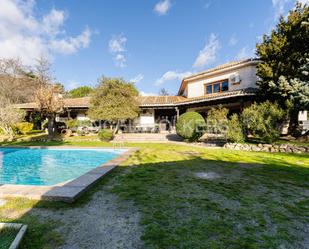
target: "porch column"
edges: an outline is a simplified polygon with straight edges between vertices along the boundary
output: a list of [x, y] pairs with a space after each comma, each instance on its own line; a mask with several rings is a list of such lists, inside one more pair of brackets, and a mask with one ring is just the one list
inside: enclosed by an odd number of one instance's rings
[[179, 116], [179, 111], [178, 107], [175, 107], [176, 113], [176, 120], [178, 120]]

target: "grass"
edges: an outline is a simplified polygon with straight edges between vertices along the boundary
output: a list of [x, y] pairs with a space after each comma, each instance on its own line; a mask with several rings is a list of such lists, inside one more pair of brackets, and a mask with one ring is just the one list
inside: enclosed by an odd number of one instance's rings
[[[109, 185], [112, 192], [123, 198], [134, 202], [141, 215], [141, 224], [144, 229], [143, 239], [146, 248], [232, 248], [308, 248], [307, 232], [309, 224], [309, 155], [293, 154], [231, 151], [223, 149], [200, 148], [167, 144], [128, 144], [128, 146], [136, 146], [141, 148], [132, 157], [93, 187], [74, 204], [53, 203], [32, 201], [24, 199], [11, 199], [4, 207], [0, 207], [0, 221], [16, 221], [30, 225], [22, 248], [53, 248], [65, 241], [65, 235], [61, 236], [54, 231], [59, 226], [52, 221], [40, 220], [25, 211], [34, 207], [44, 209], [65, 209], [85, 205], [89, 200], [94, 192], [100, 191], [104, 186]], [[63, 142], [33, 143], [13, 143], [13, 145], [60, 145], [83, 146], [110, 146], [110, 144], [97, 141], [82, 141], [68, 140]], [[221, 178], [210, 180], [198, 178], [195, 174], [201, 172], [216, 172]]]
[[7, 249], [9, 248], [11, 244], [14, 240], [17, 234], [17, 230], [16, 229], [4, 228], [5, 229], [0, 229], [0, 249]]

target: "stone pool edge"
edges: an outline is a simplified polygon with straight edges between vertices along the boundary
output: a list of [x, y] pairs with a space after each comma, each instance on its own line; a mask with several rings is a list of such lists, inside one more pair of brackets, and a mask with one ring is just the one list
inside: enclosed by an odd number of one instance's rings
[[[86, 191], [104, 176], [111, 172], [112, 170], [126, 160], [135, 152], [140, 149], [133, 147], [124, 147], [118, 149], [125, 149], [126, 151], [122, 153], [117, 157], [109, 161], [66, 183], [49, 186], [20, 185], [8, 184], [0, 185], [0, 198], [16, 198], [20, 197], [32, 199], [37, 200], [60, 201], [72, 203], [81, 195]], [[105, 147], [104, 148], [98, 147], [85, 147], [51, 146], [53, 147], [45, 146], [17, 146], [14, 148], [59, 148], [66, 149], [64, 148], [81, 149], [79, 148], [88, 149], [117, 149], [119, 148]]]

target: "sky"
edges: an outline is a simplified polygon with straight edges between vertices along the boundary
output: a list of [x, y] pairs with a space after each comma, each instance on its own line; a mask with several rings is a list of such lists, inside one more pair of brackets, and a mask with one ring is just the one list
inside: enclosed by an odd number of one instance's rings
[[[61, 82], [67, 90], [84, 85], [96, 86], [100, 76], [115, 77], [121, 77], [134, 83], [142, 95], [156, 95], [162, 87], [167, 89], [170, 94], [177, 94], [182, 78], [189, 75], [230, 61], [254, 57], [256, 43], [261, 41], [262, 35], [269, 32], [275, 25], [281, 15], [287, 16], [288, 11], [295, 5], [295, 0], [149, 0], [32, 0], [0, 0], [0, 58], [19, 58], [26, 65], [30, 67], [36, 63], [37, 58], [46, 57], [52, 62], [52, 70], [57, 82]], [[300, 0], [304, 3], [309, 0]]]

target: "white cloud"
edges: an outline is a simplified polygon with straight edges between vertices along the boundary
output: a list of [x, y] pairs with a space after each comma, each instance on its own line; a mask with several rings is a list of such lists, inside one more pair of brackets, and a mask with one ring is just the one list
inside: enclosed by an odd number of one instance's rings
[[52, 40], [51, 42], [51, 46], [54, 51], [59, 53], [66, 54], [71, 54], [75, 53], [81, 48], [86, 48], [89, 46], [91, 34], [90, 30], [88, 28], [81, 33], [81, 34], [76, 37], [71, 37], [64, 39], [56, 40]]
[[176, 80], [181, 80], [186, 77], [192, 74], [193, 73], [188, 71], [186, 72], [169, 71], [165, 72], [160, 78], [156, 80], [155, 85], [160, 85], [166, 82], [167, 81]]
[[126, 59], [124, 55], [122, 54], [116, 54], [113, 58], [115, 62], [115, 64], [116, 66], [121, 68], [126, 67]]
[[114, 36], [109, 42], [109, 49], [111, 53], [118, 53], [126, 51], [125, 47], [126, 45], [127, 39], [126, 37], [122, 35], [117, 35], [119, 36]]
[[230, 38], [228, 44], [230, 46], [234, 46], [238, 43], [238, 39], [237, 39], [235, 34], [233, 34]]
[[246, 46], [242, 48], [241, 48], [239, 52], [236, 56], [236, 59], [239, 60], [246, 59], [254, 57], [255, 49], [250, 49]]
[[121, 34], [122, 35], [118, 35], [111, 38], [108, 45], [109, 45], [109, 50], [112, 55], [113, 55], [113, 59], [117, 67], [122, 67], [120, 68], [126, 67], [126, 58], [124, 54], [124, 53], [126, 50], [126, 46], [127, 38]]
[[36, 59], [43, 55], [52, 58], [54, 52], [66, 54], [76, 53], [79, 49], [88, 47], [90, 42], [91, 32], [87, 27], [81, 34], [74, 37], [66, 35], [66, 30], [63, 28], [66, 17], [64, 11], [53, 9], [47, 14], [41, 17], [38, 17], [34, 14], [35, 0], [0, 0], [0, 58], [20, 58], [22, 62], [28, 65], [33, 65], [36, 61]]
[[164, 0], [159, 2], [155, 5], [154, 10], [158, 15], [163, 15], [167, 14], [167, 13], [171, 7], [171, 3], [170, 0]]
[[150, 93], [142, 91], [139, 91], [139, 94], [142, 96], [158, 96], [158, 94], [154, 93]]
[[193, 65], [193, 67], [200, 68], [215, 61], [216, 59], [217, 53], [218, 51], [221, 47], [218, 39], [216, 35], [212, 33], [210, 36], [209, 40], [206, 43], [204, 47], [200, 52]]
[[131, 79], [130, 78], [130, 82], [134, 83], [138, 83], [144, 79], [144, 76], [142, 74], [138, 74], [138, 75]]
[[63, 32], [62, 30], [61, 32], [61, 27], [63, 24], [65, 20], [65, 15], [64, 11], [63, 11], [52, 9], [50, 13], [47, 15], [43, 17], [43, 28], [46, 33], [52, 36], [56, 35], [59, 33]]
[[309, 0], [297, 0], [304, 5], [305, 4], [309, 5]]
[[275, 15], [274, 18], [276, 19], [280, 17], [280, 16], [284, 14], [286, 5], [287, 4], [292, 1], [290, 0], [272, 0], [272, 4], [275, 11]]

